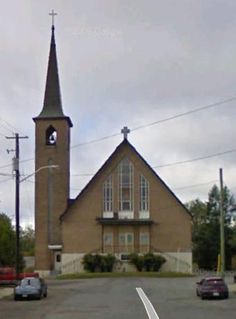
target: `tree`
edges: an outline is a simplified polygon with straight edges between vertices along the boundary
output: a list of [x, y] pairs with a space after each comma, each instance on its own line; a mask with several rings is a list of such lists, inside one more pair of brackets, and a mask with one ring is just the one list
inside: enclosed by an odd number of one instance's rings
[[13, 266], [15, 265], [16, 253], [16, 248], [15, 241], [16, 243], [15, 236], [15, 232], [11, 223], [11, 221], [9, 217], [5, 214], [4, 213], [0, 213], [0, 265], [3, 266]]
[[[220, 191], [216, 184], [214, 185], [210, 191], [208, 195], [207, 209], [207, 213], [208, 221], [211, 222], [219, 222], [220, 214]], [[225, 224], [229, 225], [231, 218], [231, 213], [235, 206], [235, 199], [233, 195], [231, 193], [227, 186], [223, 186], [223, 208], [225, 215]]]
[[29, 226], [24, 229], [21, 229], [20, 234], [21, 251], [24, 256], [34, 256], [35, 240], [35, 233], [34, 229], [30, 226]]
[[[217, 269], [217, 260], [220, 249], [220, 190], [215, 184], [208, 193], [208, 202], [203, 202], [198, 199], [192, 201], [186, 204], [186, 206], [193, 216], [193, 227], [192, 231], [193, 251], [193, 261], [197, 263], [200, 268], [209, 269]], [[233, 229], [230, 224], [231, 214], [232, 211], [235, 206], [235, 200], [229, 189], [225, 186], [223, 190], [223, 207], [225, 214], [225, 245], [226, 267], [229, 270], [231, 266], [231, 257], [235, 250], [235, 241], [236, 235], [235, 233], [236, 229]]]
[[185, 205], [189, 211], [190, 211], [193, 219], [193, 223], [195, 226], [198, 225], [205, 223], [206, 223], [207, 219], [207, 204], [199, 199], [196, 199], [189, 202]]

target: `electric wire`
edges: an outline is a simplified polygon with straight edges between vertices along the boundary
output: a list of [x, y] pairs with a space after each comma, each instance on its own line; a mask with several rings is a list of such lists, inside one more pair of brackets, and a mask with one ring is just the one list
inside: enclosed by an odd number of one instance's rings
[[202, 160], [219, 156], [223, 156], [223, 155], [236, 152], [236, 149], [233, 149], [229, 150], [212, 154], [204, 156], [191, 159], [187, 160], [180, 161], [176, 162], [168, 163], [166, 164], [153, 166], [152, 168], [158, 168], [174, 166], [182, 164], [189, 163]]
[[[222, 105], [226, 103], [229, 103], [236, 100], [236, 97], [233, 97], [226, 99], [199, 107], [196, 108], [189, 111], [183, 112], [166, 118], [149, 123], [138, 126], [132, 129], [130, 129], [131, 132], [134, 131], [149, 127], [162, 123], [179, 118], [185, 116], [202, 111], [204, 111], [210, 108], [216, 107]], [[90, 141], [84, 142], [79, 143], [72, 146], [71, 149], [73, 149], [77, 147], [95, 143], [108, 139], [115, 137], [120, 135], [121, 133], [119, 132], [96, 139]]]

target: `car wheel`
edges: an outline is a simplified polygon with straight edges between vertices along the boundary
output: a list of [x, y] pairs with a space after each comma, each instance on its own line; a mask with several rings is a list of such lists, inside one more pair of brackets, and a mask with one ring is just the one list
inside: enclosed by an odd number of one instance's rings
[[45, 292], [43, 296], [46, 298], [47, 296], [47, 292]]
[[14, 300], [17, 301], [19, 300], [19, 297], [15, 295], [14, 296]]
[[205, 298], [205, 296], [202, 295], [201, 298], [203, 301]]

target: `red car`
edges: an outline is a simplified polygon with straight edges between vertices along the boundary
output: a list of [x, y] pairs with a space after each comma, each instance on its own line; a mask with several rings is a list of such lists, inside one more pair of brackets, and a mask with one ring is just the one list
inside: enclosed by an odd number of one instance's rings
[[229, 295], [228, 288], [224, 280], [220, 277], [207, 277], [198, 282], [197, 283], [196, 292], [197, 296], [201, 297], [202, 299], [211, 298], [228, 298]]
[[[5, 268], [0, 268], [0, 285], [13, 285], [17, 284], [17, 278], [15, 269], [10, 267], [3, 267]], [[34, 272], [30, 273], [20, 273], [18, 279], [20, 280], [26, 277], [37, 277], [40, 275], [37, 273]]]

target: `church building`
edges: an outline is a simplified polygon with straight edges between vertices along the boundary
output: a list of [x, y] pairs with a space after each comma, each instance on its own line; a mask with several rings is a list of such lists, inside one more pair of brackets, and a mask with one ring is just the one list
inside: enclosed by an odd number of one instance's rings
[[64, 273], [83, 272], [82, 258], [86, 253], [114, 254], [117, 260], [115, 266], [115, 271], [128, 271], [132, 269], [127, 256], [133, 252], [143, 254], [149, 252], [160, 254], [166, 259], [166, 263], [162, 266], [162, 270], [188, 272], [192, 272], [192, 253], [191, 230], [192, 219], [190, 214], [181, 202], [164, 182], [156, 173], [128, 140], [129, 129], [125, 126], [122, 131], [122, 141], [86, 186], [74, 199], [70, 199], [70, 133], [72, 126], [72, 120], [64, 114], [62, 106], [55, 43], [54, 26], [52, 26], [51, 40], [46, 83], [43, 108], [39, 115], [33, 118], [35, 125], [35, 171], [39, 172], [35, 176], [35, 231], [36, 235], [35, 252], [35, 270], [45, 277], [52, 272]]

